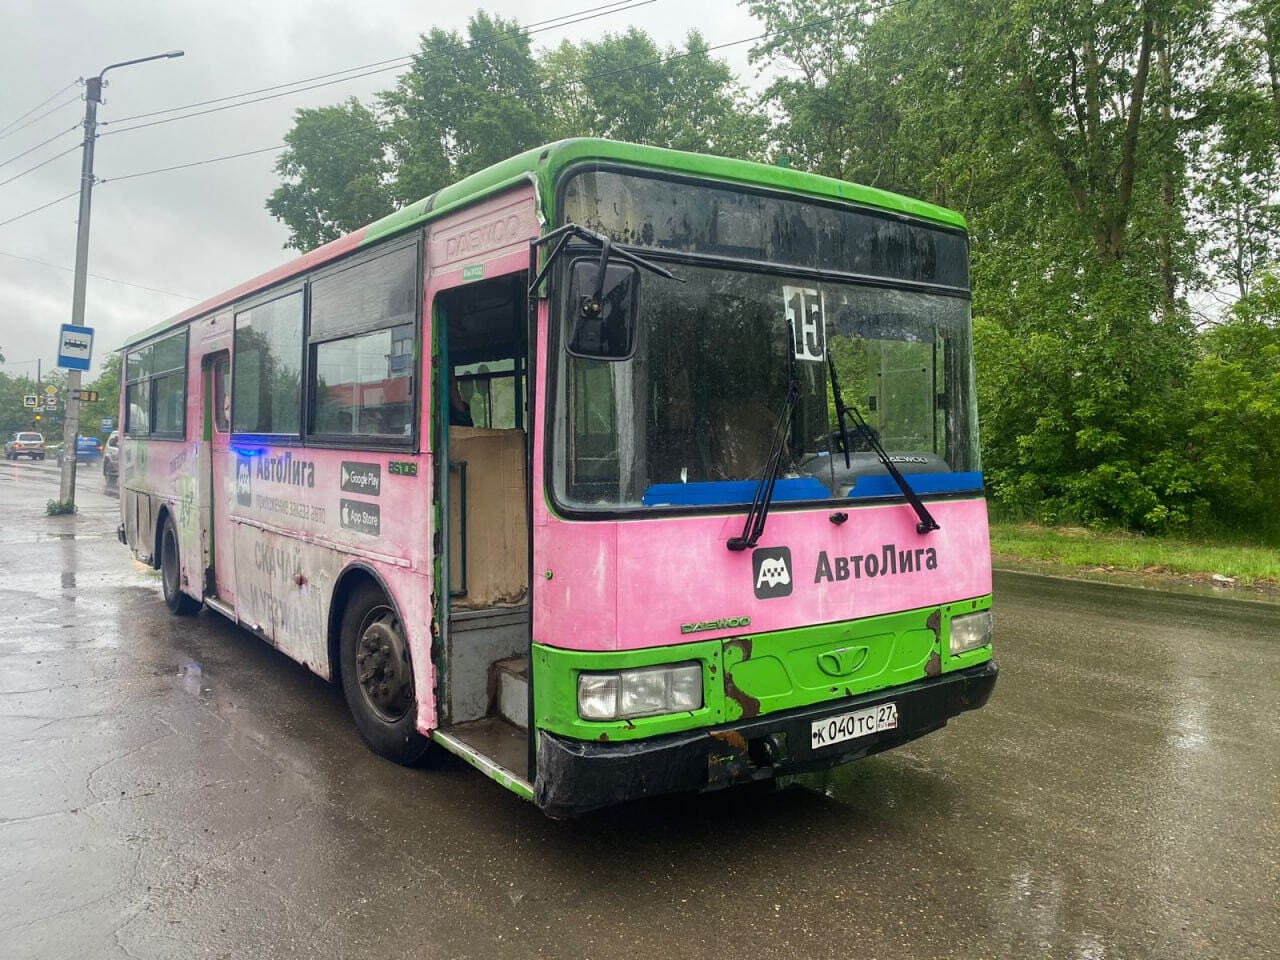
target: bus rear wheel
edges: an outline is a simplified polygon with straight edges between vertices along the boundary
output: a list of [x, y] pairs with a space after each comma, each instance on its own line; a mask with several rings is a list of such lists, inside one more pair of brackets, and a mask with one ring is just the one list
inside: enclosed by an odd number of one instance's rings
[[375, 752], [401, 765], [414, 765], [422, 761], [430, 742], [418, 732], [416, 703], [411, 656], [399, 615], [380, 588], [372, 583], [364, 583], [355, 589], [345, 604], [340, 631], [340, 673], [345, 697], [359, 732]]
[[171, 612], [176, 615], [192, 615], [199, 609], [200, 604], [181, 590], [181, 569], [179, 548], [176, 531], [171, 518], [166, 515], [161, 535], [160, 563], [164, 601]]

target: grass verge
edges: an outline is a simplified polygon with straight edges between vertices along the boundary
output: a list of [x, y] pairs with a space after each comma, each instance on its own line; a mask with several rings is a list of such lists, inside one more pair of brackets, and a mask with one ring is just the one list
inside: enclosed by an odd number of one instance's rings
[[1145, 581], [1189, 583], [1232, 587], [1237, 585], [1267, 593], [1280, 591], [1280, 550], [1267, 546], [1150, 537], [1115, 531], [1099, 532], [1077, 527], [1046, 527], [1030, 523], [992, 522], [991, 527], [992, 554], [995, 566], [1035, 568], [1049, 572], [1130, 574]]

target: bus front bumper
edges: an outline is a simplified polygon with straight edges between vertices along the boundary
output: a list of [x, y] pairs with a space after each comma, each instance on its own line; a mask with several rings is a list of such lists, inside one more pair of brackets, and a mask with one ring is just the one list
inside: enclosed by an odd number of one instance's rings
[[[777, 776], [822, 770], [898, 746], [943, 727], [952, 716], [984, 706], [996, 682], [998, 668], [994, 660], [977, 666], [895, 688], [778, 713], [710, 729], [613, 743], [574, 740], [540, 730], [535, 793], [536, 804], [552, 817], [570, 817], [625, 801], [670, 793], [707, 791]], [[897, 705], [898, 727], [823, 747], [811, 746], [813, 723], [892, 702]]]

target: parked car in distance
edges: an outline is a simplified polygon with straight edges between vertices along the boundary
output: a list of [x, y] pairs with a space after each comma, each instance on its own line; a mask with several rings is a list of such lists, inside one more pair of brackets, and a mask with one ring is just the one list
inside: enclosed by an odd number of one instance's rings
[[119, 436], [118, 431], [112, 431], [108, 437], [102, 452], [102, 469], [104, 478], [110, 482], [117, 480], [119, 471]]
[[15, 460], [21, 457], [27, 457], [38, 460], [44, 460], [46, 453], [46, 444], [42, 434], [32, 431], [21, 431], [13, 434], [3, 447], [6, 460]]
[[[76, 447], [76, 462], [88, 462], [101, 456], [102, 450], [100, 442], [96, 437], [77, 436]], [[64, 449], [60, 447], [57, 457], [59, 464], [64, 456]]]

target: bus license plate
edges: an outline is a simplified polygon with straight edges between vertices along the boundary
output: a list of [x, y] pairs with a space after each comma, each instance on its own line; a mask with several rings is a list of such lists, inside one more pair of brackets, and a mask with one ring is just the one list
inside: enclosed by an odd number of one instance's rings
[[898, 712], [896, 703], [891, 702], [811, 723], [811, 748], [818, 749], [898, 727]]

